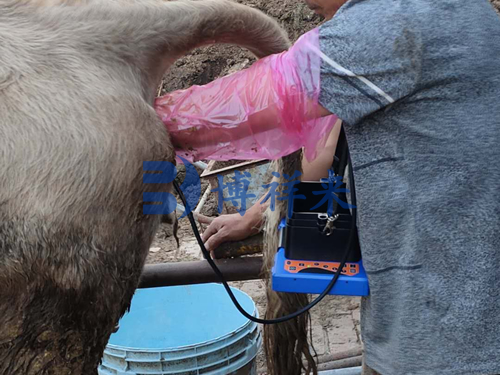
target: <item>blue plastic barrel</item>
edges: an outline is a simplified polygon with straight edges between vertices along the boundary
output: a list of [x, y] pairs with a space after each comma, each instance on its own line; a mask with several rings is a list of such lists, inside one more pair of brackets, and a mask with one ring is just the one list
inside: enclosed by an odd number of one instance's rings
[[[197, 285], [142, 289], [137, 290], [132, 302], [130, 311], [121, 318], [119, 330], [111, 336], [98, 369], [99, 375], [144, 375], [149, 374], [174, 375], [252, 375], [256, 373], [255, 357], [261, 344], [261, 334], [258, 326], [241, 315], [232, 303], [222, 286], [218, 284]], [[237, 300], [248, 313], [258, 316], [255, 304], [248, 295], [232, 287]]]

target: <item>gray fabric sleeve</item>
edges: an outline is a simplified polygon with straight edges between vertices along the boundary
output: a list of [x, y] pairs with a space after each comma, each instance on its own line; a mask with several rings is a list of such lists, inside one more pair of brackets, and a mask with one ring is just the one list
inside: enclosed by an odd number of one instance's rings
[[[418, 30], [408, 18], [404, 17], [389, 6], [381, 4], [374, 13], [373, 7], [366, 7], [363, 1], [353, 1], [339, 11], [335, 17], [321, 26], [319, 38], [321, 52], [328, 58], [322, 60], [321, 79], [320, 104], [336, 115], [349, 125], [355, 125], [367, 116], [390, 105], [392, 100], [396, 103], [416, 90], [422, 67], [422, 46]], [[351, 77], [345, 70], [364, 78], [366, 82], [356, 77]], [[366, 80], [382, 91], [385, 95], [370, 86]], [[334, 63], [334, 68], [328, 63], [327, 59]]]

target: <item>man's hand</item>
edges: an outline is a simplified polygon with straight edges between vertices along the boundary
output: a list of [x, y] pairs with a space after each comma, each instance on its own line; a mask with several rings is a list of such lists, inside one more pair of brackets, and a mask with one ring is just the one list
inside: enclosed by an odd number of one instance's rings
[[202, 233], [202, 239], [208, 251], [212, 251], [225, 242], [242, 240], [259, 232], [262, 221], [262, 214], [260, 210], [247, 210], [243, 217], [239, 214], [233, 214], [223, 215], [214, 219], [199, 215], [198, 220], [200, 223], [209, 224], [208, 228]]

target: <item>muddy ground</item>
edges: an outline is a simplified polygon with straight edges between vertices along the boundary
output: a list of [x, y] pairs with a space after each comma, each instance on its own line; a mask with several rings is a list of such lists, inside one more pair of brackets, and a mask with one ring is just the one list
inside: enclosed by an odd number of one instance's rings
[[[255, 59], [250, 53], [237, 47], [225, 46], [212, 46], [198, 49], [178, 60], [165, 76], [161, 90], [162, 93], [187, 88], [193, 85], [203, 85], [217, 78], [248, 67]], [[359, 332], [358, 303], [357, 299], [329, 298], [314, 313], [312, 319], [314, 346], [319, 355], [359, 345]], [[258, 9], [277, 19], [287, 31], [292, 42], [304, 33], [321, 24], [321, 19], [306, 7], [304, 3], [292, 0], [240, 0], [240, 2]], [[201, 259], [200, 251], [187, 220], [183, 219], [179, 224], [180, 247], [177, 246], [170, 227], [166, 225], [162, 226], [152, 245], [147, 262], [152, 263], [189, 261]], [[259, 281], [231, 283], [232, 285], [243, 290], [253, 298], [257, 305], [261, 315], [264, 313], [266, 304], [264, 283]], [[203, 214], [210, 216], [218, 216], [216, 193], [212, 193], [202, 209]], [[262, 351], [257, 358], [259, 374], [265, 374], [265, 363]], [[202, 182], [202, 193], [206, 188], [209, 182]], [[230, 163], [218, 163], [218, 168]], [[182, 172], [178, 179], [183, 180]]]
[[[237, 47], [225, 46], [212, 46], [195, 50], [190, 54], [178, 60], [164, 77], [163, 92], [186, 88], [195, 85], [203, 85], [218, 77], [223, 76], [246, 67], [255, 60], [252, 54]], [[320, 18], [308, 9], [303, 2], [292, 0], [239, 0], [238, 2], [245, 4], [260, 10], [273, 17], [287, 30], [289, 37], [293, 42], [303, 33], [312, 29], [321, 22]]]

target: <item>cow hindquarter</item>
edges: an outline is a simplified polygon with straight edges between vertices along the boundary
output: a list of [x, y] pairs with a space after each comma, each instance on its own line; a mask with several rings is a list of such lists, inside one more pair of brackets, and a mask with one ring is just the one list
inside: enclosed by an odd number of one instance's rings
[[101, 60], [75, 47], [77, 41], [49, 29], [42, 30], [20, 10], [19, 21], [24, 21], [28, 26], [16, 26], [0, 17], [0, 37], [7, 41], [0, 49], [0, 74], [4, 74], [0, 91], [0, 177], [0, 375], [50, 374], [65, 375], [94, 374], [109, 336], [128, 306], [138, 282], [148, 249], [160, 220], [160, 216], [142, 214], [143, 192], [172, 189], [169, 184], [158, 187], [142, 183], [143, 161], [173, 161], [168, 136], [152, 108], [144, 99], [142, 81], [131, 68], [110, 56]]
[[233, 3], [210, 0], [199, 2], [142, 2], [31, 0], [20, 1], [0, 0], [0, 156], [0, 367], [0, 375], [27, 374], [94, 375], [106, 343], [117, 322], [128, 307], [138, 282], [148, 249], [161, 219], [160, 215], [143, 215], [143, 192], [171, 192], [171, 184], [143, 184], [143, 161], [174, 161], [173, 149], [167, 133], [152, 107], [156, 85], [169, 64], [188, 50], [210, 42], [241, 43], [261, 55], [283, 51], [289, 42], [277, 23], [253, 9]]

